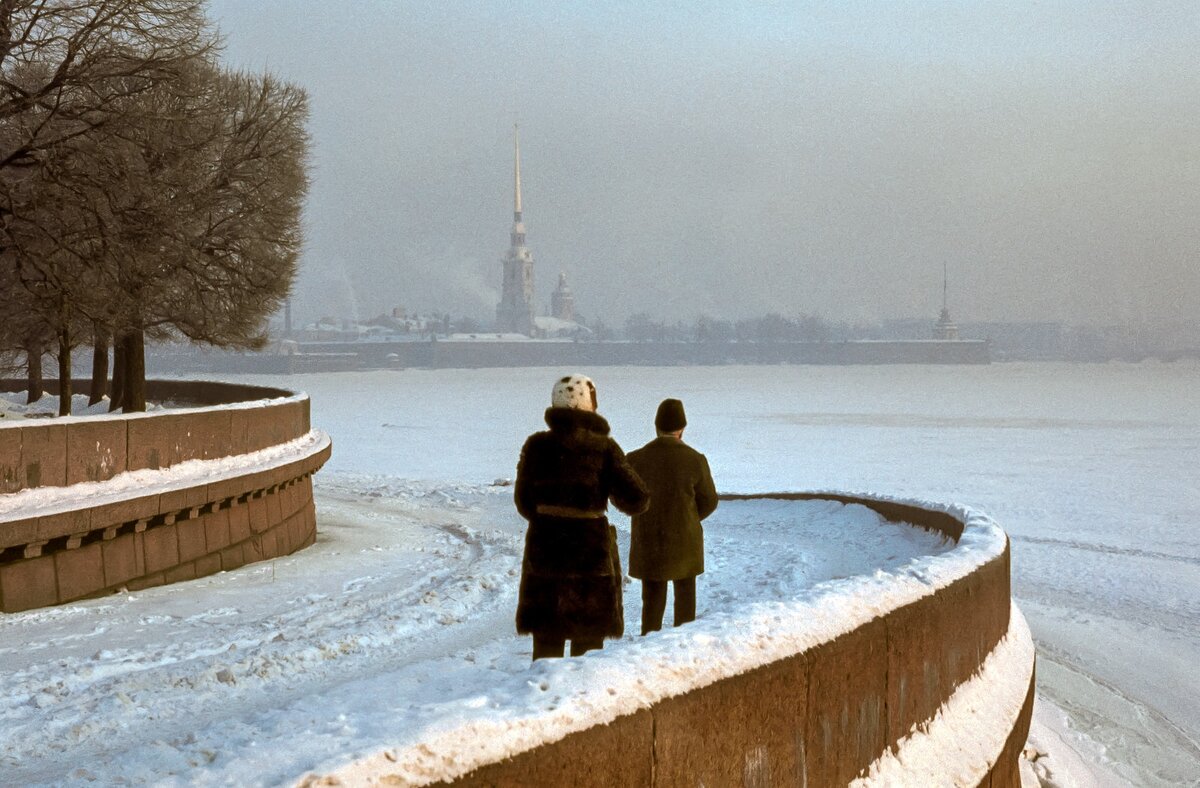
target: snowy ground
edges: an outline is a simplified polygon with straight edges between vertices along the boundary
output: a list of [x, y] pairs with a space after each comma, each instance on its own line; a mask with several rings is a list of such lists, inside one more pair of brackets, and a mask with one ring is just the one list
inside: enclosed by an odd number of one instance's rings
[[[277, 784], [382, 748], [400, 751], [469, 717], [552, 711], [586, 684], [579, 659], [530, 667], [528, 641], [514, 636], [512, 622], [523, 525], [511, 507], [511, 487], [415, 484], [387, 477], [331, 473], [320, 481], [321, 537], [315, 546], [295, 556], [190, 583], [0, 618], [0, 665], [8, 687], [0, 707], [0, 770], [9, 784]], [[700, 581], [699, 617], [710, 620], [847, 585], [859, 576], [903, 572], [915, 557], [944, 553], [951, 546], [929, 532], [885, 523], [867, 509], [824, 502], [740, 502], [724, 504], [708, 526], [709, 570]], [[628, 637], [608, 646], [606, 656], [631, 648], [699, 654], [697, 669], [728, 656], [726, 645], [667, 631], [643, 641], [633, 637], [640, 609], [636, 584], [627, 591]], [[613, 694], [633, 700], [639, 685], [688, 680], [689, 666], [674, 664], [671, 677], [609, 676]], [[627, 521], [619, 518], [623, 551], [627, 549]], [[587, 668], [604, 672], [604, 660], [593, 658]]]
[[[27, 395], [23, 390], [19, 392], [0, 392], [0, 425], [10, 420], [57, 417], [60, 401], [59, 396], [47, 394], [32, 403], [26, 403]], [[107, 397], [94, 404], [89, 404], [89, 396], [85, 394], [73, 394], [72, 399], [72, 416], [78, 417], [85, 416], [108, 415], [110, 402]], [[172, 407], [172, 404], [147, 403], [147, 411], [159, 410], [164, 407]]]
[[[181, 781], [237, 782], [239, 763], [266, 782], [292, 775], [292, 767], [368, 750], [399, 722], [425, 719], [467, 665], [487, 679], [527, 674], [527, 643], [510, 634], [517, 531], [506, 488], [489, 488], [495, 478], [512, 476], [522, 439], [540, 426], [555, 369], [403, 371], [242, 380], [307, 389], [313, 396], [313, 424], [333, 435], [335, 456], [317, 479], [321, 542], [302, 555], [181, 586], [0, 619], [0, 667], [24, 692], [11, 694], [0, 714], [0, 765], [6, 778], [16, 758], [21, 779], [56, 782], [95, 756], [102, 778], [161, 781], [173, 769]], [[1092, 365], [1011, 364], [982, 367], [809, 367], [609, 368], [588, 370], [597, 381], [601, 408], [626, 450], [651, 438], [653, 408], [664, 395], [684, 398], [690, 421], [687, 439], [708, 455], [720, 490], [738, 492], [807, 489], [865, 490], [968, 504], [993, 515], [1014, 539], [1014, 592], [1038, 644], [1039, 701], [1031, 744], [1049, 755], [1034, 762], [1048, 785], [1195, 785], [1200, 771], [1200, 601], [1200, 489], [1193, 469], [1200, 444], [1200, 410], [1194, 405], [1200, 365], [1182, 364]], [[764, 588], [721, 585], [718, 571], [775, 557], [775, 541], [719, 526], [724, 509], [711, 529], [710, 571], [700, 583], [701, 613], [819, 578], [777, 571]], [[637, 594], [629, 595], [626, 620], [637, 621]], [[337, 559], [349, 571], [325, 571]], [[455, 697], [468, 708], [479, 696]]]
[[[60, 402], [58, 395], [45, 395], [33, 403], [26, 403], [26, 392], [0, 392], [0, 420], [32, 418], [43, 418], [57, 416]], [[109, 402], [107, 398], [93, 405], [89, 405], [89, 396], [84, 394], [77, 394], [72, 396], [72, 416], [108, 414]]]

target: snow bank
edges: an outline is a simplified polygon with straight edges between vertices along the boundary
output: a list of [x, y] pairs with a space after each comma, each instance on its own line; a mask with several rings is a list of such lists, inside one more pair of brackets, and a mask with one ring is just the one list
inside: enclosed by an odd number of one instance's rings
[[289, 396], [262, 398], [215, 405], [190, 405], [177, 408], [173, 402], [147, 402], [146, 411], [126, 414], [119, 412], [108, 412], [109, 402], [107, 398], [93, 405], [88, 404], [89, 396], [84, 394], [74, 394], [72, 400], [72, 415], [58, 417], [59, 396], [46, 394], [34, 403], [25, 404], [25, 392], [0, 392], [0, 431], [7, 427], [30, 426], [28, 419], [52, 418], [52, 424], [66, 424], [84, 420], [89, 421], [153, 418], [169, 411], [172, 415], [225, 410], [246, 410], [286, 404], [305, 400], [309, 396], [303, 392], [296, 392]]
[[[57, 417], [60, 401], [59, 395], [46, 394], [31, 404], [25, 402], [27, 395], [23, 392], [0, 392], [0, 420], [1, 425], [9, 419], [16, 421], [33, 418]], [[74, 394], [72, 398], [72, 416], [92, 416], [109, 415], [109, 399], [106, 397], [94, 404], [89, 404], [89, 396], [85, 394]], [[147, 408], [153, 410], [162, 406], [148, 403]]]

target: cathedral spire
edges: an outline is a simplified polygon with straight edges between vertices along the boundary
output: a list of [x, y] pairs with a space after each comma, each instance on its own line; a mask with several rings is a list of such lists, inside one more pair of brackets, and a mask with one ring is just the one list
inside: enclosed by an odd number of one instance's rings
[[514, 123], [514, 222], [522, 222], [522, 217], [521, 184], [520, 167], [519, 126]]
[[944, 262], [943, 269], [943, 306], [938, 320], [934, 328], [934, 338], [942, 340], [959, 340], [958, 326], [954, 323], [948, 308], [948, 265]]
[[497, 325], [500, 331], [520, 333], [531, 336], [535, 333], [533, 271], [533, 257], [526, 244], [526, 230], [523, 222], [520, 171], [519, 127], [514, 123], [514, 189], [513, 198], [514, 218], [510, 238], [510, 247], [503, 261], [504, 270], [501, 301], [497, 308]]

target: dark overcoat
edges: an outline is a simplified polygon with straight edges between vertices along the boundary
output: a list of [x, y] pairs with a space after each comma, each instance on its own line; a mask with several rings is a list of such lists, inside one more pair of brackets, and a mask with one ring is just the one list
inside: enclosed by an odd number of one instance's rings
[[628, 455], [629, 462], [645, 483], [650, 493], [650, 507], [643, 513], [633, 517], [629, 563], [629, 575], [640, 579], [664, 581], [694, 577], [704, 571], [703, 529], [701, 522], [717, 508], [717, 495], [706, 457], [677, 438], [663, 435]]
[[648, 501], [646, 489], [609, 433], [608, 421], [595, 413], [553, 406], [544, 413], [549, 430], [532, 434], [524, 444], [517, 470], [514, 495], [518, 512], [528, 520], [516, 619], [517, 632], [561, 639], [619, 637], [623, 634], [622, 576], [614, 529], [608, 522], [605, 513], [609, 500], [621, 511], [631, 515], [644, 511]]

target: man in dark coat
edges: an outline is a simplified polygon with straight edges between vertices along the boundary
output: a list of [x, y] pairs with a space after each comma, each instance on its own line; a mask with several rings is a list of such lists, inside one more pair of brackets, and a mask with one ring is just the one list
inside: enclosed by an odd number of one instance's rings
[[717, 508], [717, 495], [707, 460], [704, 455], [683, 443], [682, 436], [687, 422], [682, 402], [677, 399], [666, 399], [659, 406], [655, 420], [658, 438], [628, 455], [629, 462], [646, 483], [650, 493], [650, 506], [643, 514], [633, 516], [629, 569], [630, 576], [642, 579], [642, 635], [661, 629], [665, 609], [667, 581], [673, 581], [674, 599], [674, 626], [695, 620], [695, 578], [704, 571], [702, 521]]
[[515, 483], [515, 503], [520, 514], [528, 521], [516, 619], [517, 632], [533, 636], [533, 659], [564, 656], [565, 640], [570, 640], [572, 657], [602, 647], [604, 637], [620, 637], [624, 630], [621, 570], [614, 529], [605, 517], [609, 499], [621, 511], [631, 515], [642, 512], [648, 504], [647, 490], [610, 434], [609, 423], [595, 412], [597, 404], [594, 382], [582, 375], [571, 375], [556, 381], [545, 417], [549, 430], [532, 434], [523, 445]]

